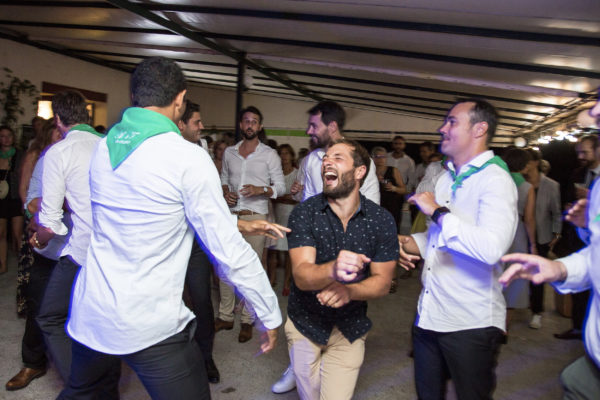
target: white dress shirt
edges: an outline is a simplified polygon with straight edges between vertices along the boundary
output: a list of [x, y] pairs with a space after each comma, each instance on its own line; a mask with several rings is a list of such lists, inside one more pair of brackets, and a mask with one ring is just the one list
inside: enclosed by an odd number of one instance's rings
[[89, 178], [90, 160], [100, 137], [88, 132], [74, 130], [69, 132], [64, 139], [56, 143], [48, 149], [44, 158], [43, 175], [42, 201], [39, 216], [39, 224], [48, 228], [58, 235], [67, 235], [68, 229], [63, 222], [63, 204], [65, 199], [70, 210], [73, 226], [71, 235], [62, 251], [60, 256], [70, 256], [80, 267], [85, 265], [87, 252], [92, 224], [92, 218], [90, 201]]
[[580, 292], [591, 288], [593, 292], [591, 298], [591, 302], [588, 308], [588, 313], [586, 318], [584, 340], [587, 353], [594, 361], [597, 367], [600, 368], [600, 268], [598, 268], [598, 260], [600, 260], [600, 216], [600, 185], [595, 184], [592, 190], [588, 210], [588, 227], [591, 233], [590, 244], [578, 252], [557, 260], [564, 264], [568, 272], [567, 279], [563, 282], [557, 282], [552, 285], [563, 294]]
[[[298, 174], [300, 184], [304, 185], [302, 197], [302, 201], [321, 193], [323, 190], [323, 182], [321, 173], [322, 161], [326, 151], [322, 147], [314, 150], [305, 157], [300, 167]], [[370, 165], [368, 174], [361, 187], [360, 191], [365, 197], [379, 205], [380, 201], [379, 182], [376, 175], [374, 162], [370, 158]]]
[[[71, 217], [69, 212], [65, 212], [63, 216], [63, 223], [69, 231], [66, 235], [56, 235], [50, 239], [45, 247], [41, 249], [34, 247], [33, 250], [39, 254], [51, 260], [58, 260], [63, 249], [70, 235], [70, 229], [72, 228], [72, 224]], [[42, 154], [36, 163], [29, 183], [25, 204], [25, 210], [32, 200], [42, 197], [42, 187], [43, 165], [43, 161], [45, 154]]]
[[397, 168], [401, 174], [402, 178], [404, 182], [407, 187], [408, 192], [412, 191], [412, 183], [413, 177], [415, 170], [415, 164], [413, 159], [405, 153], [402, 157], [396, 158], [393, 156], [393, 152], [389, 152], [387, 159], [387, 165]]
[[86, 267], [81, 269], [74, 288], [68, 332], [77, 341], [95, 350], [110, 354], [127, 354], [147, 348], [181, 331], [195, 317], [182, 301], [182, 291], [195, 230], [211, 258], [251, 305], [266, 328], [275, 328], [281, 324], [281, 315], [277, 300], [261, 263], [256, 254], [237, 229], [235, 217], [231, 215], [223, 197], [218, 174], [210, 156], [198, 146], [171, 132], [147, 138], [115, 171], [111, 167], [106, 139], [102, 140], [92, 160], [90, 175], [90, 185], [94, 224]]
[[[454, 181], [449, 171], [439, 178], [435, 188], [435, 200], [440, 205], [452, 210], [444, 215], [440, 226], [432, 222], [427, 232], [413, 235], [425, 261], [422, 277], [423, 288], [418, 303], [418, 319], [417, 324], [420, 328], [440, 332], [449, 332], [494, 326], [505, 331], [505, 320], [506, 308], [501, 285], [497, 282], [502, 270], [500, 260], [512, 243], [517, 227], [517, 190], [511, 176], [499, 166], [492, 164], [467, 178], [453, 195], [451, 187]], [[480, 154], [461, 168], [460, 172], [466, 171], [472, 166], [479, 167], [494, 156], [492, 150]], [[450, 162], [449, 168], [455, 168]]]
[[245, 158], [240, 155], [239, 150], [242, 140], [235, 145], [225, 149], [223, 156], [221, 178], [222, 185], [227, 185], [230, 191], [238, 192], [239, 197], [235, 206], [231, 207], [231, 211], [249, 210], [259, 214], [268, 214], [268, 197], [263, 195], [247, 197], [242, 196], [239, 192], [246, 184], [262, 187], [270, 187], [273, 192], [270, 198], [274, 199], [278, 197], [278, 193], [285, 193], [285, 184], [280, 159], [276, 151], [263, 143], [259, 143], [254, 152], [250, 154]]

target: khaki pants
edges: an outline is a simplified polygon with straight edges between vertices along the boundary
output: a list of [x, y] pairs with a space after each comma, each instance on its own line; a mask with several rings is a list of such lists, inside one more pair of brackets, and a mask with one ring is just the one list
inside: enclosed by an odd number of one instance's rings
[[[219, 285], [220, 289], [220, 300], [218, 316], [223, 321], [234, 321], [235, 294], [231, 284], [221, 277]], [[263, 251], [266, 237], [261, 235], [259, 236], [248, 236], [244, 235], [244, 239], [248, 242], [257, 255], [260, 261]], [[240, 318], [241, 322], [251, 324], [254, 322], [255, 318], [254, 312], [249, 304], [245, 303]], [[239, 219], [249, 221], [262, 219], [265, 220], [267, 216], [260, 214], [253, 214], [255, 215], [239, 216]]]
[[351, 343], [346, 339], [338, 329], [334, 327], [326, 346], [316, 344], [305, 337], [297, 330], [292, 321], [288, 318], [285, 326], [285, 330], [292, 367], [296, 376], [297, 389], [301, 400], [344, 400], [352, 398], [360, 369], [364, 358], [365, 335]]

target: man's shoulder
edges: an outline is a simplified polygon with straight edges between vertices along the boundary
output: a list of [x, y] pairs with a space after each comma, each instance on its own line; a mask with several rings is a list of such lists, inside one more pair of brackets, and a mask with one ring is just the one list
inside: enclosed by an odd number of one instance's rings
[[395, 221], [392, 215], [388, 210], [376, 203], [369, 199], [365, 197], [361, 193], [362, 204], [365, 208], [365, 213], [371, 220], [375, 220], [380, 221], [384, 223], [390, 222], [395, 225]]

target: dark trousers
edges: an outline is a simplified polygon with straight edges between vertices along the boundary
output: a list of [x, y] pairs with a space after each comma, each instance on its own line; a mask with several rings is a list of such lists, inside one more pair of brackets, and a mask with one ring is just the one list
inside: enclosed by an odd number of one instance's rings
[[67, 382], [71, 368], [71, 338], [66, 334], [65, 325], [69, 311], [72, 289], [77, 273], [81, 267], [68, 257], [61, 257], [51, 274], [40, 308], [37, 320], [44, 337], [48, 351], [64, 382]]
[[495, 327], [491, 327], [452, 332], [438, 332], [422, 329], [413, 325], [413, 341], [415, 380], [418, 398], [425, 400], [437, 400], [445, 398], [447, 379], [452, 379], [459, 399], [464, 400], [472, 400], [491, 399], [496, 384], [495, 371], [503, 332]]
[[35, 319], [39, 313], [41, 303], [51, 274], [58, 261], [49, 259], [34, 252], [33, 255], [34, 260], [32, 266], [27, 270], [29, 273], [29, 281], [26, 288], [27, 313], [24, 334], [22, 340], [22, 359], [25, 367], [35, 369], [45, 369], [47, 364], [46, 351], [46, 347], [42, 332], [36, 320]]
[[211, 296], [211, 277], [212, 265], [209, 258], [197, 242], [197, 240], [194, 240], [186, 274], [185, 282], [193, 305], [193, 311], [196, 317], [197, 325], [195, 335], [195, 339], [200, 349], [205, 360], [212, 359], [213, 344], [215, 335], [214, 320], [214, 311]]
[[201, 400], [210, 399], [210, 392], [203, 357], [193, 337], [194, 333], [195, 321], [191, 321], [185, 329], [158, 343], [135, 353], [117, 356], [102, 353], [91, 349], [73, 340], [73, 361], [71, 373], [67, 387], [59, 395], [58, 399], [70, 399], [85, 400], [100, 399], [107, 400], [119, 398], [118, 389], [118, 383], [120, 374], [121, 360], [125, 361], [136, 373], [153, 400], [162, 399]]
[[[533, 314], [541, 314], [544, 310], [544, 284], [536, 285], [530, 282], [530, 304], [531, 310]], [[549, 244], [541, 244], [537, 243], [536, 245], [538, 252], [539, 256], [546, 258], [548, 254], [549, 250]]]
[[582, 292], [572, 294], [572, 323], [573, 329], [583, 330], [583, 327], [588, 306], [591, 290], [587, 290]]

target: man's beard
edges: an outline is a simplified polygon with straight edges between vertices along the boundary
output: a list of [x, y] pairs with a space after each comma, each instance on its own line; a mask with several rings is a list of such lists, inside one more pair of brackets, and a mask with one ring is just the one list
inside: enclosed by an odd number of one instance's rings
[[337, 186], [333, 188], [328, 187], [324, 181], [323, 184], [323, 193], [327, 198], [332, 199], [339, 199], [348, 197], [355, 188], [357, 183], [354, 179], [354, 170], [351, 170], [344, 173], [338, 178], [339, 182]]
[[318, 135], [311, 136], [311, 141], [315, 148], [324, 148], [328, 147], [331, 143], [332, 142], [331, 138], [327, 132], [320, 136], [316, 136]]
[[[258, 133], [257, 131], [247, 130], [242, 132], [243, 137], [247, 140], [251, 140], [257, 137]], [[251, 133], [248, 133], [249, 132]]]

